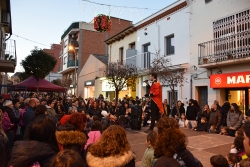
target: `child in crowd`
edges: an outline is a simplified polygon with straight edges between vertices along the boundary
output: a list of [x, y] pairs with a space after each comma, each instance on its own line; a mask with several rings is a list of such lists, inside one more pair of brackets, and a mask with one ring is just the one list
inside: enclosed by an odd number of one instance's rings
[[152, 165], [153, 163], [154, 165], [154, 151], [153, 147], [155, 143], [156, 139], [156, 133], [154, 132], [152, 132], [147, 135], [146, 145], [147, 143], [147, 148], [144, 154], [142, 161], [142, 167], [151, 167]]
[[214, 125], [212, 125], [209, 130], [210, 133], [217, 133], [216, 126]]
[[236, 153], [241, 161], [242, 160], [248, 159], [248, 155], [247, 157], [244, 147], [244, 142], [243, 144], [244, 140], [244, 136], [236, 136], [234, 142], [235, 148], [232, 148], [230, 151], [230, 153]]
[[239, 164], [240, 167], [250, 167], [250, 161], [248, 160], [241, 160]]
[[179, 127], [185, 127], [186, 129], [188, 122], [188, 120], [187, 122], [186, 117], [184, 113], [183, 114], [182, 112], [181, 117], [179, 120]]
[[208, 126], [207, 119], [204, 117], [201, 118], [201, 123], [195, 128], [193, 129], [196, 131], [207, 131]]
[[238, 155], [233, 153], [228, 153], [230, 154], [227, 154], [226, 158], [228, 162], [229, 166], [230, 167], [238, 167], [239, 165], [239, 160], [240, 162]]
[[211, 167], [229, 167], [229, 165], [226, 158], [221, 155], [215, 155], [211, 157], [210, 160]]
[[235, 137], [240, 136], [244, 136], [243, 129], [241, 128], [237, 130], [236, 129], [235, 136]]
[[91, 131], [88, 133], [88, 137], [89, 137], [86, 144], [84, 148], [86, 150], [89, 144], [90, 144], [94, 143], [100, 139], [102, 131], [102, 123], [99, 121], [97, 120], [93, 122], [91, 127]]
[[226, 126], [222, 126], [221, 129], [220, 135], [228, 135], [227, 130], [228, 130]]

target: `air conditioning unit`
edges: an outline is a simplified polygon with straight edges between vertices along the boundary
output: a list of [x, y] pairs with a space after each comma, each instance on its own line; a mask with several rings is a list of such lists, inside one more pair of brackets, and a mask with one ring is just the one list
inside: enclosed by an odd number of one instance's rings
[[6, 12], [2, 12], [2, 21], [1, 22], [6, 25], [10, 25], [10, 14]]

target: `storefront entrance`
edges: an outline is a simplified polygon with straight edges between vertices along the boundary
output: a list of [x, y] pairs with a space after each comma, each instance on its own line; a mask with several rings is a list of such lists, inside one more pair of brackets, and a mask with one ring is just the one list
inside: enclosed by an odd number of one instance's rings
[[246, 88], [245, 89], [239, 88], [241, 89], [226, 89], [226, 100], [230, 102], [230, 104], [232, 103], [236, 103], [239, 107], [241, 111], [245, 113], [249, 108], [250, 100], [250, 89]]

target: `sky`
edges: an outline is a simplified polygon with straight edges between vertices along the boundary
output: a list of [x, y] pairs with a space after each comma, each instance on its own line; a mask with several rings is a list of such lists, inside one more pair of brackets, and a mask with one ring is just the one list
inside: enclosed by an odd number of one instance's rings
[[[11, 39], [16, 40], [17, 65], [15, 72], [23, 72], [24, 70], [19, 63], [29, 55], [31, 50], [36, 46], [42, 49], [49, 48], [52, 43], [59, 44], [61, 40], [61, 36], [71, 23], [77, 21], [81, 21], [90, 22], [96, 15], [101, 13], [133, 21], [134, 24], [152, 14], [176, 1], [177, 0], [127, 0], [123, 1], [119, 0], [89, 0], [94, 3], [90, 3], [85, 0], [11, 0], [12, 28], [12, 34]], [[112, 5], [109, 7], [102, 5], [94, 4], [97, 3]], [[132, 8], [115, 7], [116, 6], [136, 7]], [[13, 75], [13, 73], [9, 73], [9, 75]]]

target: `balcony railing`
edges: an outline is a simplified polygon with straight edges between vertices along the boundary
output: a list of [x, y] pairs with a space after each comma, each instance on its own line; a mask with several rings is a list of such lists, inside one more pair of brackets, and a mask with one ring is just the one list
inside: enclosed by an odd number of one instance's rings
[[146, 53], [143, 53], [133, 56], [126, 58], [126, 64], [129, 65], [131, 64], [136, 66], [139, 70], [146, 70], [150, 68], [152, 61], [156, 55], [156, 54], [148, 52], [144, 52]]
[[5, 38], [0, 38], [0, 60], [13, 61], [16, 65], [16, 44], [15, 40], [9, 39], [6, 41], [5, 42]]
[[[76, 67], [74, 66], [78, 67], [78, 60], [74, 61], [76, 60], [69, 60], [67, 63], [67, 67]], [[76, 61], [76, 66], [75, 64]]]
[[198, 63], [199, 65], [203, 65], [207, 64], [210, 65], [213, 63], [225, 63], [231, 61], [229, 60], [245, 59], [245, 58], [250, 60], [250, 31], [246, 31], [241, 33], [230, 35], [226, 37], [220, 38], [210, 41], [198, 44], [198, 48], [199, 48], [198, 52], [199, 56], [198, 59]]

